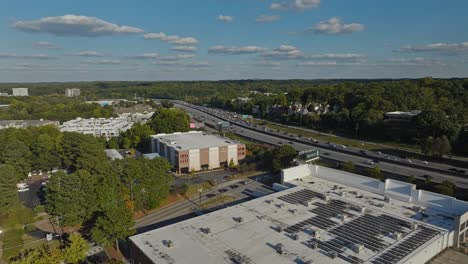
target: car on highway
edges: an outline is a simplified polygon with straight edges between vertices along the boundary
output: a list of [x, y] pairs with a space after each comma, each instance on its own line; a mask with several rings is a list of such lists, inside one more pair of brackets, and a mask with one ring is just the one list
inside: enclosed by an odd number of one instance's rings
[[376, 154], [381, 155], [383, 153], [381, 151], [377, 151]]
[[229, 191], [227, 189], [223, 188], [224, 189], [220, 189], [219, 192], [222, 193]]
[[238, 188], [240, 186], [236, 184], [232, 185], [230, 185], [229, 188], [234, 189]]
[[253, 182], [252, 180], [249, 180], [245, 181], [245, 184], [249, 184]]
[[367, 152], [363, 150], [358, 151], [362, 154], [367, 154]]
[[405, 160], [409, 163], [412, 163], [412, 160], [408, 159]]
[[379, 163], [380, 161], [376, 159], [371, 160], [375, 163]]
[[291, 141], [289, 141], [289, 144], [295, 144]]
[[373, 165], [375, 163], [371, 160], [366, 160], [368, 161], [364, 161], [364, 163], [369, 165]]
[[324, 152], [323, 155], [325, 155], [329, 156], [331, 154], [327, 152]]
[[210, 193], [205, 196], [208, 198], [212, 198], [216, 196], [216, 194], [214, 193]]
[[430, 162], [424, 161], [419, 161], [424, 164], [428, 164]]

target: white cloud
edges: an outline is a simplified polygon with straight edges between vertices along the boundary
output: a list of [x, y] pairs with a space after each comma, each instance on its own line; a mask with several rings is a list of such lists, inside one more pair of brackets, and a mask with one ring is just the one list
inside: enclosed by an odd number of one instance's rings
[[364, 65], [360, 62], [350, 62], [332, 61], [303, 61], [305, 62], [301, 62], [297, 63], [297, 66], [351, 66]]
[[52, 43], [43, 41], [36, 41], [32, 43], [33, 47], [40, 49], [49, 49], [54, 50], [59, 49], [61, 48]]
[[181, 60], [190, 59], [196, 56], [192, 54], [176, 54], [178, 55], [165, 56], [160, 58], [160, 60], [167, 61], [174, 61]]
[[423, 45], [410, 46], [412, 45], [405, 46], [397, 50], [397, 51], [402, 52], [428, 52], [439, 53], [447, 55], [455, 55], [464, 53], [468, 53], [468, 42], [464, 42], [460, 43], [435, 43]]
[[279, 16], [271, 15], [261, 15], [257, 17], [255, 21], [258, 23], [267, 23], [276, 21], [280, 20], [280, 18]]
[[233, 16], [229, 16], [220, 14], [216, 19], [219, 21], [226, 22], [231, 22], [235, 19], [234, 18]]
[[385, 60], [385, 63], [398, 65], [409, 66], [426, 66], [445, 65], [442, 61], [433, 59], [429, 59], [421, 57], [409, 58], [395, 57], [397, 58], [389, 58]]
[[270, 9], [273, 10], [285, 10], [289, 9], [294, 10], [300, 10], [300, 11], [308, 9], [317, 8], [320, 4], [321, 0], [287, 0], [289, 1], [275, 2], [270, 5]]
[[174, 66], [193, 67], [207, 67], [212, 65], [208, 62], [203, 61], [197, 62], [190, 62], [172, 61], [155, 61], [151, 63], [155, 65], [168, 66]]
[[14, 53], [0, 53], [0, 59], [29, 59], [46, 60], [57, 59], [57, 57], [53, 57], [48, 55], [43, 54], [25, 55], [21, 55]]
[[160, 57], [161, 56], [157, 53], [144, 53], [144, 54], [132, 56], [128, 56], [128, 58], [139, 59], [156, 59]]
[[14, 22], [13, 27], [24, 32], [41, 33], [48, 33], [59, 36], [82, 36], [89, 37], [120, 34], [130, 34], [143, 33], [144, 31], [139, 28], [114, 24], [98, 18], [70, 14], [68, 15], [53, 17], [46, 17], [36, 20]]
[[180, 37], [176, 35], [166, 35], [165, 33], [161, 32], [159, 33], [149, 33], [144, 35], [145, 40], [146, 39], [156, 39], [173, 44], [186, 45], [190, 45], [199, 43], [197, 39], [192, 37]]
[[210, 53], [217, 54], [249, 54], [262, 52], [267, 50], [266, 48], [255, 46], [224, 46], [220, 45], [218, 46], [214, 46], [209, 48], [208, 52]]
[[118, 65], [122, 63], [118, 60], [108, 60], [102, 59], [104, 60], [100, 60], [94, 61], [90, 60], [84, 61], [84, 63], [91, 64], [108, 65]]
[[271, 59], [282, 60], [322, 60], [320, 61], [327, 60], [332, 61], [334, 60], [339, 61], [358, 62], [363, 60], [367, 57], [363, 54], [347, 53], [335, 53], [313, 54], [307, 54], [298, 49], [297, 47], [289, 45], [282, 45], [273, 50], [265, 52], [261, 56], [265, 58]]
[[313, 28], [309, 29], [318, 34], [334, 35], [341, 34], [351, 33], [355, 32], [359, 32], [364, 30], [364, 25], [356, 23], [345, 24], [337, 17], [333, 17], [328, 20], [319, 22], [319, 23], [314, 26]]
[[174, 46], [176, 47], [172, 47], [171, 50], [175, 51], [184, 52], [195, 52], [197, 51], [197, 47], [193, 46]]
[[304, 56], [304, 54], [297, 48], [293, 46], [287, 45], [281, 45], [281, 46], [271, 51], [265, 52], [262, 56], [267, 58], [276, 59], [298, 59]]
[[90, 57], [103, 57], [107, 55], [96, 51], [80, 51], [82, 52], [73, 53], [69, 54], [73, 56]]

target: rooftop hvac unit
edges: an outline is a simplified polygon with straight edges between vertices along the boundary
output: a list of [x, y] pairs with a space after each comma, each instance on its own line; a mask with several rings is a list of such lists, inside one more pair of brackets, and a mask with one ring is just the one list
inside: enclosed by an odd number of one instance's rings
[[310, 207], [312, 205], [313, 201], [311, 200], [306, 200], [302, 202], [303, 205], [307, 207]]
[[320, 232], [317, 230], [310, 230], [312, 231], [311, 234], [313, 238], [320, 238]]
[[385, 196], [384, 199], [385, 202], [390, 203], [391, 202], [391, 198], [387, 196]]
[[292, 214], [296, 214], [297, 213], [297, 209], [290, 209], [290, 211]]
[[276, 246], [276, 249], [277, 253], [282, 254], [284, 253], [284, 245], [280, 243], [279, 242]]
[[355, 253], [359, 253], [364, 250], [364, 245], [360, 244], [353, 243], [353, 244], [352, 248]]
[[276, 228], [276, 231], [280, 233], [281, 232], [283, 231], [283, 227], [280, 225], [279, 224]]
[[402, 239], [402, 233], [398, 232], [395, 232], [391, 234], [392, 238], [396, 240], [397, 240], [397, 241]]
[[237, 223], [242, 223], [243, 222], [243, 218], [241, 217], [234, 217], [234, 219], [233, 217], [234, 221], [239, 222]]
[[299, 238], [298, 234], [293, 234], [292, 236], [291, 234], [291, 238], [294, 240], [298, 240]]
[[310, 242], [310, 248], [313, 249], [317, 249], [317, 247], [318, 247], [316, 242], [312, 242], [311, 244]]
[[337, 256], [337, 252], [333, 251], [329, 251], [331, 252], [328, 252], [328, 254], [331, 259], [335, 259]]
[[211, 233], [211, 229], [209, 228], [200, 228], [200, 231], [205, 234], [210, 234]]
[[339, 186], [338, 185], [334, 185], [333, 188], [333, 190], [338, 190]]

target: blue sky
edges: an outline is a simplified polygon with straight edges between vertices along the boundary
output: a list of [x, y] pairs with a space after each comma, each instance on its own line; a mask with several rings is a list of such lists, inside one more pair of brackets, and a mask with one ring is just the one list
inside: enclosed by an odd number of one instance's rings
[[415, 78], [427, 76], [442, 77], [468, 77], [468, 15], [468, 1], [464, 0], [361, 0], [357, 1], [343, 0], [148, 0], [56, 0], [2, 0], [0, 4], [0, 82], [79, 81], [106, 80], [209, 80], [232, 79], [290, 79], [297, 78], [312, 79], [345, 78]]

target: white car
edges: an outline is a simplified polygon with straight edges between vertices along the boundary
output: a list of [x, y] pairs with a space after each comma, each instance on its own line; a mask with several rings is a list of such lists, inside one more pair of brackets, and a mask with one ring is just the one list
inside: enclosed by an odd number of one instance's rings
[[368, 160], [364, 162], [367, 164], [372, 165], [375, 163], [371, 160]]
[[425, 164], [429, 164], [428, 163], [427, 161], [421, 161], [421, 163]]

